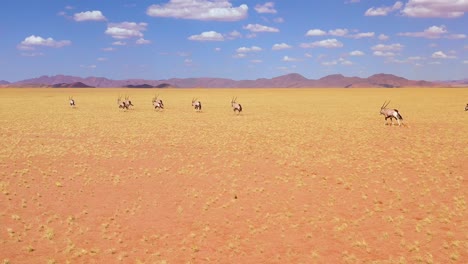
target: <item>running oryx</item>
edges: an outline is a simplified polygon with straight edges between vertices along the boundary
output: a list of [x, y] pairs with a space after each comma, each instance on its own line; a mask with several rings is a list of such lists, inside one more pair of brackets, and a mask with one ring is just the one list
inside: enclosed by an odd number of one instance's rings
[[242, 108], [241, 104], [240, 104], [236, 102], [237, 98], [236, 96], [235, 98], [233, 97], [231, 101], [231, 105], [233, 109], [234, 113], [235, 112], [237, 111], [239, 115], [240, 112], [242, 112]]
[[128, 110], [130, 106], [134, 106], [130, 100], [128, 95], [127, 97], [126, 95], [125, 99], [124, 103], [125, 102], [127, 106], [127, 108]]
[[468, 102], [467, 105], [465, 107], [465, 111], [468, 111]]
[[76, 105], [75, 106], [75, 101], [72, 96], [70, 97], [69, 98], [69, 103], [71, 107], [75, 107]]
[[192, 101], [192, 106], [196, 109], [194, 110], [201, 111], [202, 107], [202, 106], [201, 102], [196, 99], [198, 98], [193, 98]]
[[155, 109], [164, 109], [164, 105], [162, 100], [157, 98], [160, 96], [158, 95], [157, 94], [154, 98], [153, 96], [152, 103]]
[[401, 126], [400, 120], [403, 120], [403, 118], [400, 114], [397, 109], [392, 109], [386, 108], [390, 102], [391, 101], [385, 102], [384, 103], [381, 107], [380, 114], [385, 116], [385, 125], [388, 125], [387, 120], [389, 117], [391, 121], [391, 125], [393, 125], [393, 118], [394, 118], [398, 121], [398, 125]]
[[129, 106], [126, 101], [122, 101], [121, 96], [119, 96], [117, 100], [117, 103], [120, 109], [124, 109], [128, 110], [129, 108]]

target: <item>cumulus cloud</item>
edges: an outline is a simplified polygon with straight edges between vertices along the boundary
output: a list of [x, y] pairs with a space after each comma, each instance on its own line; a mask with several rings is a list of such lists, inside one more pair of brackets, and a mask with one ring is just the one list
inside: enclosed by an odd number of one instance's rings
[[302, 43], [301, 42], [300, 47], [305, 48], [313, 48], [317, 47], [330, 48], [338, 48], [343, 47], [343, 43], [335, 39], [325, 39], [327, 40], [318, 41], [310, 43]]
[[371, 38], [375, 36], [375, 33], [373, 32], [362, 32], [364, 33], [359, 33], [351, 35], [349, 36], [352, 38], [358, 39], [363, 38]]
[[282, 60], [282, 61], [289, 62], [294, 62], [299, 61], [299, 59], [290, 57], [288, 56], [284, 56]]
[[138, 38], [140, 39], [137, 39], [135, 43], [139, 45], [142, 45], [149, 44], [152, 42], [149, 40], [147, 40], [143, 38]]
[[259, 13], [265, 13], [276, 14], [277, 12], [278, 11], [274, 9], [274, 3], [272, 2], [268, 2], [262, 5], [260, 4], [258, 4], [255, 6], [255, 10]]
[[291, 47], [291, 46], [285, 43], [281, 43], [279, 44], [275, 44], [272, 46], [272, 50], [279, 50], [290, 49]]
[[106, 19], [106, 18], [102, 13], [101, 11], [95, 10], [93, 11], [88, 11], [74, 14], [73, 19], [78, 22], [87, 21], [105, 21]]
[[374, 37], [376, 33], [372, 32], [365, 32], [352, 34], [348, 34], [350, 30], [343, 28], [339, 28], [337, 29], [329, 30], [328, 32], [320, 29], [311, 29], [307, 31], [305, 35], [308, 36], [321, 36], [328, 35], [338, 37], [346, 37], [358, 39], [361, 38], [365, 38]]
[[330, 66], [339, 65], [337, 64], [348, 66], [349, 66], [354, 64], [350, 61], [343, 58], [339, 58], [338, 60], [328, 61], [327, 61], [320, 63], [325, 66]]
[[325, 31], [318, 29], [312, 29], [307, 31], [306, 36], [323, 36], [327, 34]]
[[468, 12], [468, 1], [464, 0], [409, 0], [401, 12], [403, 15], [411, 17], [432, 17], [451, 18], [455, 18], [463, 16], [465, 12]]
[[329, 30], [328, 33], [329, 35], [336, 36], [343, 36], [347, 35], [348, 31], [347, 29], [335, 29], [333, 30]]
[[230, 39], [235, 39], [243, 37], [241, 36], [243, 35], [239, 32], [235, 30], [229, 33], [225, 34], [225, 38]]
[[373, 55], [377, 56], [386, 57], [394, 57], [395, 55], [396, 54], [392, 52], [388, 52], [377, 50], [378, 51], [374, 51], [373, 54]]
[[401, 9], [403, 5], [403, 3], [399, 1], [398, 1], [392, 6], [382, 7], [376, 8], [374, 7], [370, 8], [365, 12], [365, 16], [386, 16], [390, 13], [397, 10]]
[[239, 53], [243, 53], [254, 52], [262, 51], [262, 48], [261, 48], [257, 46], [253, 46], [251, 47], [241, 47], [236, 50], [238, 54]]
[[204, 32], [198, 35], [193, 35], [188, 38], [189, 40], [198, 41], [224, 41], [224, 39], [223, 35], [217, 32], [213, 31], [207, 31], [209, 32]]
[[446, 27], [442, 25], [443, 26], [432, 26], [426, 29], [422, 32], [410, 32], [398, 33], [398, 35], [403, 36], [414, 37], [418, 37], [434, 39], [440, 38], [457, 39], [462, 39], [466, 38], [466, 34], [448, 34]]
[[124, 22], [121, 23], [109, 23], [105, 33], [116, 39], [140, 38], [144, 37], [142, 31], [146, 31], [147, 23]]
[[440, 59], [453, 59], [457, 57], [454, 56], [445, 54], [445, 53], [441, 51], [437, 51], [433, 53], [431, 57], [433, 58]]
[[279, 32], [279, 29], [272, 27], [270, 27], [258, 24], [248, 24], [248, 25], [243, 27], [243, 28], [252, 32]]
[[395, 44], [391, 44], [387, 45], [383, 44], [379, 44], [372, 47], [371, 49], [375, 51], [398, 51], [402, 50], [404, 46], [402, 44], [396, 43]]
[[348, 54], [351, 56], [364, 56], [365, 54], [364, 52], [357, 50], [353, 51]]
[[378, 37], [379, 40], [384, 41], [388, 40], [389, 38], [390, 37], [384, 34], [380, 34]]
[[50, 37], [46, 39], [39, 36], [32, 35], [28, 37], [27, 37], [19, 44], [18, 44], [17, 48], [21, 50], [33, 50], [37, 47], [41, 46], [55, 48], [60, 48], [66, 46], [71, 45], [71, 41], [67, 40], [65, 40], [57, 41]]
[[168, 3], [160, 5], [152, 5], [147, 8], [146, 14], [153, 17], [167, 17], [183, 19], [187, 19], [209, 21], [238, 21], [246, 18], [248, 13], [248, 6], [244, 4], [234, 8], [228, 0], [218, 0], [214, 1], [208, 0], [170, 0]]

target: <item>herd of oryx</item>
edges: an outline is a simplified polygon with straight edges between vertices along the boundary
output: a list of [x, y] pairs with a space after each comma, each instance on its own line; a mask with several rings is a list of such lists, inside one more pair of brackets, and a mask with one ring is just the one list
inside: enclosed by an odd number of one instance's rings
[[[393, 125], [393, 118], [397, 121], [399, 126], [401, 126], [403, 118], [397, 109], [387, 108], [390, 102], [385, 101], [380, 109], [380, 114], [384, 115], [385, 121], [384, 125], [388, 125], [388, 119], [390, 119], [390, 125]], [[117, 99], [117, 104], [120, 109], [129, 110], [131, 106], [134, 106], [129, 98], [129, 96], [125, 96], [125, 100], [121, 100], [123, 99], [120, 95]], [[164, 109], [164, 105], [163, 101], [159, 97], [159, 95], [157, 95], [152, 98], [152, 104], [155, 110], [159, 110]], [[238, 97], [233, 97], [231, 100], [231, 106], [233, 109], [233, 111], [238, 113], [242, 112], [242, 105], [236, 101]], [[196, 98], [192, 98], [192, 107], [197, 111], [202, 111], [202, 103]], [[73, 97], [69, 97], [69, 103], [71, 107], [76, 107], [76, 103]], [[465, 111], [468, 111], [468, 103], [465, 107]]]
[[[119, 109], [129, 110], [131, 106], [134, 106], [129, 98], [129, 96], [125, 96], [125, 100], [122, 100], [122, 96], [117, 97], [117, 102]], [[159, 97], [159, 95], [155, 95], [152, 99], [152, 104], [155, 110], [160, 110], [164, 109], [164, 105], [163, 101]], [[233, 109], [233, 111], [238, 113], [242, 112], [242, 105], [236, 102], [237, 98], [238, 97], [233, 97], [231, 100], [231, 105]], [[192, 98], [192, 106], [193, 106], [195, 110], [200, 111], [202, 110], [202, 106], [201, 101], [200, 101], [196, 98]], [[76, 103], [72, 96], [70, 97], [69, 98], [69, 103], [71, 107], [76, 107]]]

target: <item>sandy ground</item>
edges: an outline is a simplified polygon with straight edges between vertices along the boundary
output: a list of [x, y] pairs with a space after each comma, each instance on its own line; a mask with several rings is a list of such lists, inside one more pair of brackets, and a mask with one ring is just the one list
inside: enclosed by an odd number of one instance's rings
[[[216, 89], [146, 90], [102, 89], [0, 89], [0, 260], [4, 263], [370, 263], [468, 263], [467, 173], [468, 169], [468, 112], [462, 111], [468, 100], [468, 89]], [[388, 98], [404, 117], [405, 126], [386, 126], [378, 108]], [[136, 107], [126, 112], [117, 108], [116, 99], [119, 94], [129, 95]], [[156, 112], [151, 106], [151, 98], [156, 91], [164, 101], [166, 110]], [[245, 109], [241, 115], [234, 114], [229, 103], [234, 95]], [[195, 96], [203, 103], [203, 111], [196, 114], [190, 102]], [[67, 98], [73, 94], [78, 106], [70, 109]]]

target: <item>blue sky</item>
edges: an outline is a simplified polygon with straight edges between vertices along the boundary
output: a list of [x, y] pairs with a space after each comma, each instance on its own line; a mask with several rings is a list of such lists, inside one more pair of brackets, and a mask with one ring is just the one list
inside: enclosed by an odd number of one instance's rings
[[15, 81], [47, 75], [65, 74], [83, 77], [96, 76], [114, 79], [142, 78], [147, 79], [159, 79], [197, 77], [218, 77], [238, 80], [247, 79], [270, 78], [290, 73], [298, 73], [308, 78], [315, 79], [331, 74], [366, 77], [378, 73], [389, 73], [412, 79], [443, 80], [468, 78], [468, 0], [412, 0], [398, 1], [376, 0], [278, 0], [274, 1], [220, 0], [74, 0], [4, 0], [0, 3], [2, 11], [0, 18], [0, 80]]

